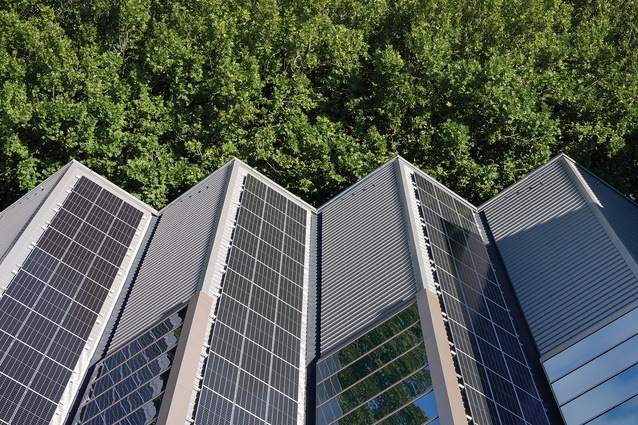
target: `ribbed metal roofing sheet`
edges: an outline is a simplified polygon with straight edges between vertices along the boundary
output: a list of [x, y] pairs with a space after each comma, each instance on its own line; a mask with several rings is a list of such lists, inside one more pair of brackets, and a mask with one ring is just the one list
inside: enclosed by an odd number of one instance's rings
[[543, 355], [582, 334], [605, 319], [609, 314], [638, 300], [638, 281], [617, 249], [568, 170], [567, 157], [560, 156], [479, 208], [484, 212], [539, 351]]
[[159, 220], [146, 254], [114, 335], [111, 350], [126, 342], [130, 338], [163, 318], [166, 313], [187, 300], [198, 290], [201, 283], [201, 276], [208, 262], [209, 244], [217, 229], [217, 218], [227, 181], [233, 163], [232, 161], [203, 180], [159, 212]]
[[397, 161], [391, 161], [320, 209], [322, 223], [321, 258], [321, 300], [320, 350], [322, 355], [364, 330], [416, 293], [415, 277], [413, 272], [398, 178]]

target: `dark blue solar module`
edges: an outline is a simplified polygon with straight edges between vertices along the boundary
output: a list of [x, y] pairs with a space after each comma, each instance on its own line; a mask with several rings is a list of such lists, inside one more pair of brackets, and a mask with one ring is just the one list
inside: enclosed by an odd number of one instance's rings
[[114, 423], [122, 420], [126, 423], [144, 424], [152, 422], [156, 418], [157, 410], [154, 406], [154, 401], [161, 397], [164, 391], [181, 331], [186, 309], [182, 308], [139, 336], [129, 343], [98, 363], [85, 394], [84, 401], [80, 407], [76, 422], [81, 424]]
[[464, 387], [463, 391], [476, 424], [525, 423], [536, 425], [549, 423], [525, 358], [499, 285], [496, 279], [484, 244], [479, 233], [471, 208], [434, 184], [429, 180], [417, 174], [412, 174], [416, 197], [420, 202], [420, 215], [424, 221], [423, 234], [428, 244], [429, 253], [435, 264], [434, 277], [441, 291], [440, 300], [448, 319], [446, 325], [456, 353], [455, 360], [461, 372]]
[[243, 191], [223, 285], [223, 293], [218, 302], [217, 319], [212, 332], [210, 353], [206, 363], [204, 377], [196, 412], [196, 423], [264, 423], [293, 424], [297, 421], [301, 343], [301, 312], [303, 300], [303, 273], [304, 267], [307, 211], [248, 174]]
[[50, 420], [89, 335], [143, 214], [86, 177], [81, 177], [17, 272], [0, 299], [0, 313], [3, 319], [0, 325], [0, 420], [13, 423], [46, 424]]

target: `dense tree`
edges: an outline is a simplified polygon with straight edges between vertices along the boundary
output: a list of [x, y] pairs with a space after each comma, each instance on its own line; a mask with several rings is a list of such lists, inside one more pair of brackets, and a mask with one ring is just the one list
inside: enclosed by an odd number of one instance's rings
[[564, 151], [626, 193], [635, 196], [638, 179], [638, 11], [633, 2], [621, 0], [491, 0], [476, 2], [445, 0], [282, 0], [201, 0], [197, 1], [109, 0], [78, 2], [71, 0], [0, 0], [0, 209], [74, 157], [157, 208], [235, 155], [317, 206], [398, 153], [475, 203], [482, 201], [560, 152]]

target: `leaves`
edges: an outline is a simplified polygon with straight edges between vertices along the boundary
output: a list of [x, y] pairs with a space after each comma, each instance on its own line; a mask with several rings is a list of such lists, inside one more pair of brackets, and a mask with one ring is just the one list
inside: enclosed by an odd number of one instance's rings
[[0, 183], [1, 209], [74, 157], [158, 209], [235, 155], [317, 206], [398, 153], [475, 203], [483, 201], [560, 152], [566, 152], [629, 195], [637, 192], [638, 79], [637, 9], [625, 1], [496, 0], [469, 4], [447, 0], [323, 0], [314, 2], [259, 0], [215, 1], [100, 0], [82, 3], [24, 0], [0, 3]]

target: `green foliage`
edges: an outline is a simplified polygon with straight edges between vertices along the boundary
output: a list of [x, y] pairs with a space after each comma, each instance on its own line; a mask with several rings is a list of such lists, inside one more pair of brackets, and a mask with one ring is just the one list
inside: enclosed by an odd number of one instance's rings
[[398, 153], [475, 203], [484, 200], [560, 152], [565, 152], [626, 193], [635, 195], [638, 181], [638, 30], [638, 8], [624, 0], [492, 0], [472, 3], [447, 0], [319, 0], [314, 2], [261, 0], [203, 0], [188, 2], [147, 0], [99, 0], [88, 2], [18, 0], [0, 2], [0, 209], [74, 157], [155, 207], [160, 207], [235, 155], [317, 206]]

